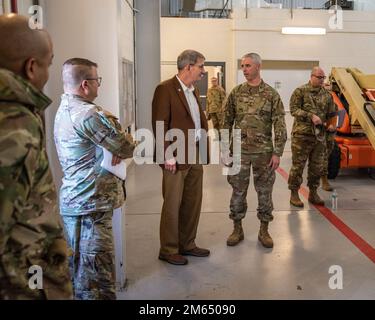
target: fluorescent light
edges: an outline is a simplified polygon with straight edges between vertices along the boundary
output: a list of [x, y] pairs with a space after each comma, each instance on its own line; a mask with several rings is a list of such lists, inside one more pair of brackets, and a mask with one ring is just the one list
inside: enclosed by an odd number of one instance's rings
[[285, 34], [289, 34], [308, 35], [324, 35], [326, 34], [326, 30], [325, 28], [305, 27], [283, 27], [282, 29], [282, 33]]

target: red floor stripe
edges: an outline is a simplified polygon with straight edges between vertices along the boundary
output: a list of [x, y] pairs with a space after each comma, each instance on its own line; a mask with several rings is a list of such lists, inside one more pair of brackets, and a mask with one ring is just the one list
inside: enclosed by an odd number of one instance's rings
[[[360, 236], [353, 230], [342, 221], [339, 217], [334, 214], [331, 210], [324, 206], [318, 206], [314, 205], [315, 208], [333, 225], [350, 241], [364, 254], [375, 264], [375, 249]], [[289, 175], [282, 168], [278, 168], [277, 171], [287, 182]], [[308, 199], [308, 191], [305, 187], [301, 187], [300, 191], [299, 193], [303, 195], [305, 199]]]

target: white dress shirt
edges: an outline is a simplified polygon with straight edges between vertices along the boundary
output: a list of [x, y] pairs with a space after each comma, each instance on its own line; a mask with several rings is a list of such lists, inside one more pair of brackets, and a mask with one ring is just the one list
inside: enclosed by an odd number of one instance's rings
[[178, 76], [176, 76], [181, 85], [182, 88], [189, 106], [190, 111], [193, 121], [195, 125], [195, 133], [196, 141], [199, 141], [201, 137], [201, 122], [199, 106], [196, 98], [194, 94], [194, 89], [195, 91], [194, 85], [189, 88], [180, 80]]

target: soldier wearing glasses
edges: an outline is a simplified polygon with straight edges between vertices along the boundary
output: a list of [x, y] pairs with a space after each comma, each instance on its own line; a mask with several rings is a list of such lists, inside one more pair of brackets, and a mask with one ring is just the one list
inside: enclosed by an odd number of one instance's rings
[[125, 182], [104, 169], [100, 165], [103, 159], [103, 148], [113, 153], [112, 165], [118, 165], [122, 159], [132, 157], [134, 146], [131, 137], [123, 132], [117, 118], [94, 103], [101, 81], [97, 73], [97, 64], [88, 60], [79, 58], [74, 58], [64, 62], [63, 73], [64, 93], [62, 97], [60, 106], [56, 115], [54, 133], [57, 151], [64, 175], [60, 195], [60, 212], [63, 218], [67, 239], [73, 254], [70, 260], [70, 265], [75, 298], [80, 300], [115, 299], [114, 260], [113, 262], [114, 249], [112, 235], [112, 220], [113, 210], [121, 206], [125, 199]]
[[303, 202], [299, 199], [298, 191], [302, 182], [302, 174], [308, 159], [308, 171], [307, 184], [309, 188], [309, 202], [318, 205], [324, 205], [324, 202], [317, 193], [317, 189], [320, 183], [320, 178], [325, 172], [325, 163], [324, 159], [326, 146], [326, 131], [332, 128], [325, 128], [325, 124], [336, 115], [336, 109], [331, 94], [324, 87], [324, 80], [326, 77], [324, 71], [318, 67], [314, 67], [311, 73], [310, 82], [298, 88], [294, 91], [290, 100], [290, 110], [294, 120], [292, 135], [292, 168], [291, 168], [288, 182], [291, 193], [290, 203], [297, 207], [304, 207]]

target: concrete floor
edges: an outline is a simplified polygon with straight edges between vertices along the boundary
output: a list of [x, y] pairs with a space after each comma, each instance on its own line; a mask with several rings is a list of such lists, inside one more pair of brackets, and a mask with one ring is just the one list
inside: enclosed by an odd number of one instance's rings
[[[375, 208], [375, 183], [364, 170], [345, 170], [332, 182], [339, 195], [338, 210], [333, 213], [345, 224], [338, 228], [304, 199], [305, 209], [297, 210], [289, 204], [289, 191], [285, 180], [278, 172], [273, 194], [275, 220], [270, 226], [270, 232], [276, 244], [273, 249], [265, 249], [257, 241], [259, 223], [256, 217], [257, 200], [253, 185], [249, 186], [247, 215], [243, 222], [246, 239], [235, 247], [226, 247], [226, 239], [232, 230], [232, 223], [228, 217], [228, 213], [231, 189], [219, 166], [206, 166], [204, 176], [204, 195], [201, 218], [198, 230], [197, 245], [211, 249], [211, 255], [207, 258], [189, 257], [189, 264], [185, 266], [174, 266], [162, 261], [158, 260], [160, 210], [162, 205], [161, 188], [161, 169], [155, 165], [136, 166], [130, 171], [127, 182], [128, 199], [126, 206], [126, 275], [128, 280], [126, 289], [118, 293], [118, 298], [127, 300], [142, 299], [168, 300], [173, 299], [235, 299], [239, 300], [252, 299], [375, 299]], [[343, 289], [330, 289], [329, 284], [330, 278], [338, 275], [329, 273], [330, 266], [340, 266], [343, 272]], [[352, 228], [352, 234], [348, 237], [355, 242], [355, 235], [360, 236], [367, 244], [367, 256], [363, 252], [340, 231], [346, 226]], [[290, 143], [288, 143], [280, 166], [288, 173], [291, 165]], [[330, 192], [320, 191], [321, 196], [330, 204]]]

